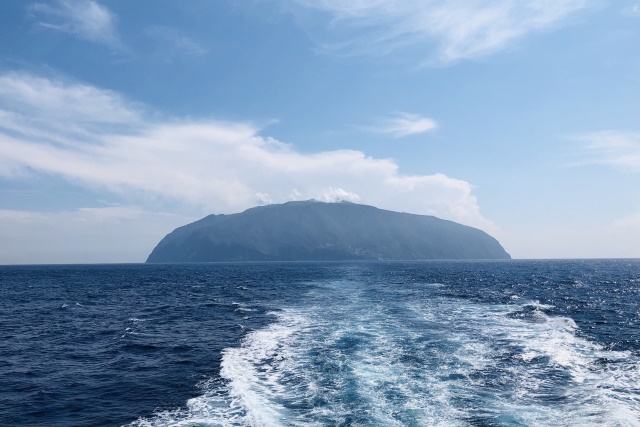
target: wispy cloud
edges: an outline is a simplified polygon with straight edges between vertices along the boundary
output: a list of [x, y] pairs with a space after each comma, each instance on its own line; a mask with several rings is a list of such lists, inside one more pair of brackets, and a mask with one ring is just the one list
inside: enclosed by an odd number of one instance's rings
[[[260, 130], [249, 123], [223, 122], [208, 120], [159, 119], [116, 93], [87, 85], [25, 74], [13, 73], [0, 76], [0, 88], [9, 88], [0, 93], [0, 177], [12, 180], [29, 173], [42, 173], [63, 178], [79, 186], [103, 189], [132, 198], [149, 197], [169, 203], [177, 201], [211, 212], [234, 212], [260, 203], [313, 198], [337, 197], [415, 213], [431, 214], [487, 229], [492, 226], [481, 214], [471, 184], [439, 173], [428, 175], [403, 175], [395, 161], [369, 157], [360, 151], [346, 150], [300, 153], [290, 145], [258, 134]], [[64, 126], [56, 125], [50, 117], [64, 117]]]
[[634, 17], [632, 18], [640, 17], [640, 3], [639, 3], [632, 5], [628, 6], [623, 9], [623, 14], [629, 17]]
[[8, 72], [0, 75], [0, 99], [2, 107], [17, 114], [24, 115], [33, 113], [34, 118], [55, 121], [72, 121], [81, 123], [85, 126], [90, 123], [116, 124], [121, 125], [141, 122], [143, 116], [142, 107], [127, 100], [115, 92], [84, 84], [66, 82], [60, 78], [54, 79], [29, 74]]
[[38, 21], [38, 25], [54, 30], [65, 32], [86, 40], [107, 45], [113, 48], [121, 48], [121, 43], [115, 25], [116, 17], [109, 9], [94, 0], [57, 0], [50, 3], [34, 3], [30, 5], [29, 10]]
[[406, 137], [412, 135], [420, 134], [437, 129], [437, 124], [432, 118], [424, 117], [418, 115], [404, 112], [400, 112], [381, 119], [379, 124], [376, 125], [367, 129], [374, 132], [388, 134], [396, 138]]
[[155, 40], [159, 44], [164, 55], [168, 57], [177, 54], [200, 56], [207, 54], [208, 52], [207, 48], [181, 32], [173, 28], [162, 26], [150, 26], [144, 31], [147, 35]]
[[287, 3], [325, 12], [332, 18], [331, 29], [341, 34], [348, 33], [338, 42], [327, 46], [342, 52], [380, 55], [404, 48], [419, 46], [426, 62], [448, 63], [464, 59], [481, 57], [507, 48], [519, 39], [531, 33], [552, 28], [562, 23], [566, 18], [588, 6], [592, 0], [386, 0], [281, 0]]
[[576, 160], [569, 164], [572, 166], [577, 166], [593, 164], [600, 164], [618, 168], [625, 171], [630, 172], [640, 173], [640, 132], [632, 132], [624, 131], [609, 130], [605, 131], [593, 132], [573, 136], [571, 139], [580, 143], [579, 151], [576, 156]]

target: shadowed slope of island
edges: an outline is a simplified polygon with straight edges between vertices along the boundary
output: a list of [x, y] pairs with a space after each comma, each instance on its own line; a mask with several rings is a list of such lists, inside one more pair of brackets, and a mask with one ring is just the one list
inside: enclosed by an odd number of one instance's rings
[[337, 203], [327, 203], [315, 201], [302, 201], [251, 208], [241, 213], [226, 215], [211, 215], [193, 223], [178, 228], [163, 238], [148, 257], [147, 263], [205, 262], [226, 261], [295, 261], [350, 260], [418, 260], [441, 259], [510, 259], [509, 255], [494, 238], [480, 230], [430, 216], [394, 212], [369, 206], [345, 202]]

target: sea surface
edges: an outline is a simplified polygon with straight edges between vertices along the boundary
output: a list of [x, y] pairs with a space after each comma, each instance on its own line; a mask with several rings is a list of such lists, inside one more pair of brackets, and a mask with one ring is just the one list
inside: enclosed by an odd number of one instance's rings
[[640, 260], [556, 260], [552, 261], [293, 263], [252, 263], [160, 265], [0, 266], [0, 426], [128, 426], [132, 427], [283, 426], [640, 426]]

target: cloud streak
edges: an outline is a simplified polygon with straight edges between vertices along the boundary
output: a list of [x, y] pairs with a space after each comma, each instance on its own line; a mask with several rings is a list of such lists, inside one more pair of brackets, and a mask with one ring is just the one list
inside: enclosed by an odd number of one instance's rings
[[400, 138], [412, 135], [425, 133], [437, 129], [437, 124], [434, 120], [427, 117], [422, 117], [418, 115], [404, 112], [401, 112], [394, 115], [382, 119], [380, 124], [369, 129], [372, 130], [371, 131], [384, 134], [388, 134], [396, 138]]
[[292, 4], [327, 13], [331, 18], [331, 29], [343, 35], [340, 42], [327, 45], [332, 49], [340, 52], [373, 55], [382, 55], [410, 47], [419, 47], [424, 53], [425, 61], [431, 62], [446, 63], [489, 55], [507, 48], [526, 35], [554, 28], [573, 14], [585, 8], [590, 4], [590, 0], [363, 0], [350, 1], [336, 0], [284, 0], [286, 4]]
[[116, 17], [109, 9], [94, 0], [58, 0], [51, 3], [34, 3], [30, 5], [29, 10], [38, 21], [38, 26], [67, 33], [86, 40], [107, 45], [113, 48], [120, 48], [120, 42], [115, 25]]
[[594, 132], [577, 135], [570, 138], [581, 143], [580, 151], [577, 156], [577, 160], [569, 165], [573, 166], [578, 166], [598, 164], [610, 166], [627, 172], [636, 173], [640, 173], [640, 132], [630, 132], [611, 130]]
[[[295, 199], [350, 200], [409, 212], [435, 215], [486, 229], [493, 227], [481, 214], [471, 184], [439, 173], [428, 175], [403, 175], [395, 161], [370, 157], [359, 151], [351, 150], [324, 151], [309, 154], [297, 152], [293, 146], [259, 134], [261, 130], [249, 123], [183, 120], [175, 118], [161, 120], [116, 93], [82, 84], [17, 73], [0, 75], [0, 177], [15, 179], [31, 173], [48, 174], [87, 188], [104, 189], [131, 198], [178, 202], [209, 212], [225, 213], [238, 211], [260, 203], [277, 203]], [[64, 117], [61, 126], [58, 117]]]
[[176, 54], [195, 56], [203, 56], [208, 53], [208, 49], [203, 44], [199, 43], [177, 30], [169, 27], [156, 25], [146, 28], [145, 33], [150, 37], [155, 40], [160, 48], [159, 50], [164, 56], [168, 58]]

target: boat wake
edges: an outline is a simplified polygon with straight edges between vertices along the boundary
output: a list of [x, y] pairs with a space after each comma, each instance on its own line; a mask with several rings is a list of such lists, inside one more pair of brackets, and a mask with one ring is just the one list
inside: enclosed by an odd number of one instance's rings
[[305, 304], [273, 312], [274, 322], [265, 328], [248, 333], [239, 346], [224, 350], [219, 376], [202, 384], [203, 394], [188, 401], [185, 408], [157, 413], [153, 417], [136, 420], [132, 427], [274, 426], [640, 426], [640, 361], [632, 353], [607, 350], [581, 336], [573, 320], [548, 314], [554, 308], [531, 301], [517, 304], [487, 305], [430, 293], [427, 286], [423, 298], [403, 297], [383, 301], [378, 293], [356, 283], [327, 282], [306, 297]]

